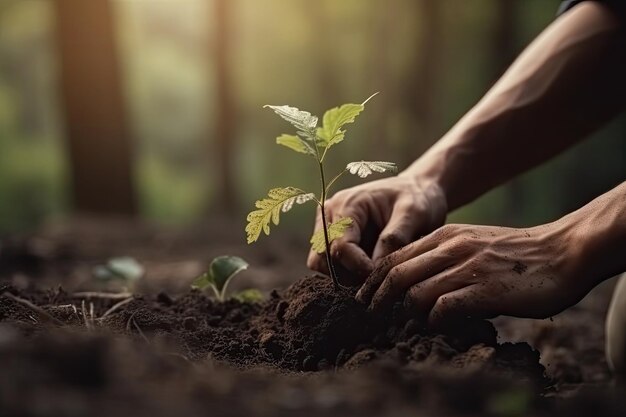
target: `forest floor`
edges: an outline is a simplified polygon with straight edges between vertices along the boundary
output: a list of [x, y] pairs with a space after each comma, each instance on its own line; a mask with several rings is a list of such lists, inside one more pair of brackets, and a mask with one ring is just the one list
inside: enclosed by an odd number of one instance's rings
[[[177, 416], [182, 415], [256, 416], [479, 415], [509, 416], [534, 415], [623, 415], [623, 392], [611, 379], [604, 357], [604, 319], [614, 282], [605, 282], [574, 307], [548, 320], [524, 320], [504, 317], [489, 321], [471, 321], [438, 335], [427, 332], [416, 320], [404, 317], [398, 305], [375, 317], [354, 301], [350, 290], [335, 292], [328, 279], [311, 274], [303, 267], [306, 248], [301, 240], [285, 234], [249, 248], [225, 221], [181, 231], [127, 222], [84, 219], [48, 227], [32, 235], [7, 238], [0, 245], [0, 415], [74, 416], [91, 415]], [[191, 280], [204, 271], [213, 257], [225, 254], [243, 256], [252, 265], [234, 284], [232, 290], [254, 287], [265, 291], [266, 300], [256, 305], [231, 300], [221, 304], [190, 287]], [[123, 288], [99, 283], [92, 278], [93, 267], [117, 256], [132, 256], [146, 268], [146, 275], [128, 295]], [[84, 292], [119, 293], [114, 299]]]

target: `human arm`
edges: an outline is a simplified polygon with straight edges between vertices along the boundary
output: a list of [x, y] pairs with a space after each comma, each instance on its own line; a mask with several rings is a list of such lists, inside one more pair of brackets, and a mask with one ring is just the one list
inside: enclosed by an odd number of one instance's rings
[[[451, 130], [420, 158], [397, 177], [371, 182], [339, 192], [327, 202], [328, 218], [351, 216], [355, 221], [353, 228], [342, 238], [335, 241], [331, 249], [334, 258], [349, 270], [363, 277], [386, 255], [442, 225], [448, 212], [470, 202], [490, 189], [549, 158], [580, 140], [609, 120], [621, 110], [626, 96], [623, 28], [620, 19], [606, 6], [592, 1], [577, 6], [558, 19], [533, 42], [496, 84]], [[366, 226], [373, 224], [376, 236], [373, 252], [366, 251], [363, 244]], [[309, 253], [308, 266], [324, 272], [325, 260], [314, 253]]]

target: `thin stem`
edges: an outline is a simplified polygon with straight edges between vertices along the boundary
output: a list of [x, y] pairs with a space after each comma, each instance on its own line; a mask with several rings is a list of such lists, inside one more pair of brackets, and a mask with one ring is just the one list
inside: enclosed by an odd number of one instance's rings
[[331, 180], [326, 187], [326, 193], [327, 195], [331, 187], [346, 171], [345, 169], [342, 171]]
[[330, 253], [330, 244], [328, 231], [328, 227], [326, 219], [325, 207], [326, 195], [326, 187], [325, 176], [322, 162], [320, 160], [319, 164], [321, 184], [322, 188], [321, 193], [321, 212], [323, 227], [325, 243], [325, 250], [328, 267], [330, 275], [336, 290], [340, 288], [337, 277], [335, 272]]

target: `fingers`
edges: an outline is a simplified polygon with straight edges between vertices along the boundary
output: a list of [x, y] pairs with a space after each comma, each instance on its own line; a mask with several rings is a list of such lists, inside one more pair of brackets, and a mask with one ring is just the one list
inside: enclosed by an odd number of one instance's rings
[[414, 201], [415, 195], [398, 200], [394, 206], [389, 220], [387, 224], [380, 234], [379, 238], [373, 253], [372, 259], [376, 262], [391, 253], [410, 243], [415, 239], [432, 231], [443, 223], [445, 219], [445, 211], [431, 209], [426, 209]]
[[440, 296], [435, 303], [428, 316], [428, 325], [432, 328], [440, 328], [448, 324], [468, 317], [477, 318], [491, 318], [501, 314], [495, 307], [492, 297], [487, 294], [483, 287], [479, 285], [472, 285]]
[[[345, 234], [331, 243], [331, 254], [333, 261], [338, 263], [351, 273], [361, 280], [372, 272], [373, 268], [373, 263], [370, 258], [360, 246], [362, 224], [368, 219], [360, 209], [356, 208], [345, 213], [340, 214], [329, 212], [327, 214], [327, 222], [331, 222], [343, 217], [350, 217], [354, 220], [352, 226], [346, 230]], [[328, 275], [329, 271], [325, 254], [319, 254], [311, 250], [308, 255], [307, 264], [309, 268]], [[318, 207], [316, 218], [314, 233], [322, 229], [322, 220], [321, 211]]]
[[381, 259], [411, 242], [413, 237], [416, 226], [416, 216], [403, 208], [399, 203], [393, 209], [390, 219], [387, 224], [380, 234], [371, 259], [375, 262]]
[[352, 241], [348, 241], [341, 239], [343, 240], [337, 240], [331, 244], [331, 255], [334, 260], [339, 262], [344, 268], [352, 273], [362, 280], [363, 278], [368, 276], [374, 270], [374, 264], [361, 247], [356, 243]]
[[392, 269], [398, 265], [408, 261], [409, 259], [417, 257], [437, 248], [441, 242], [445, 240], [449, 233], [444, 230], [443, 232], [435, 232], [396, 251], [382, 259], [372, 273], [368, 277], [356, 296], [357, 300], [363, 303], [369, 304], [379, 288], [381, 286]]
[[409, 288], [417, 288], [421, 282], [437, 279], [438, 278], [432, 278], [454, 264], [454, 260], [441, 251], [434, 250], [409, 260], [392, 268], [388, 273], [383, 281], [372, 297], [371, 305], [372, 309], [377, 309], [382, 308], [390, 304], [395, 300], [405, 294]]
[[447, 294], [468, 286], [473, 284], [470, 282], [464, 281], [464, 277], [457, 267], [452, 270], [445, 271], [430, 277], [410, 287], [405, 296], [404, 301], [405, 308], [409, 314], [420, 315], [427, 315], [433, 309], [439, 298]]

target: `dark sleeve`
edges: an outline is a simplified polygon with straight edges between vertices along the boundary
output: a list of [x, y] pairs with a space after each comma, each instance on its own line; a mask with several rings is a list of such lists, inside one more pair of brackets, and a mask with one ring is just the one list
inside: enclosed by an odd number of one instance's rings
[[[626, 19], [626, 0], [593, 0], [607, 5], [612, 8], [615, 12], [619, 14], [621, 18]], [[566, 0], [561, 2], [557, 15], [561, 15], [576, 5], [585, 1], [590, 1], [588, 0]]]

